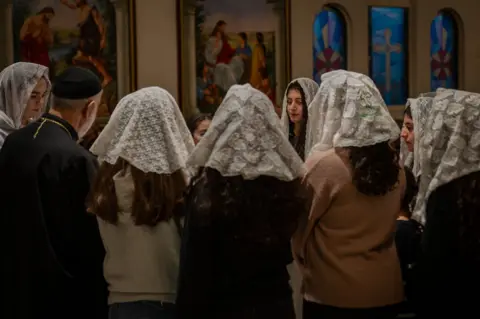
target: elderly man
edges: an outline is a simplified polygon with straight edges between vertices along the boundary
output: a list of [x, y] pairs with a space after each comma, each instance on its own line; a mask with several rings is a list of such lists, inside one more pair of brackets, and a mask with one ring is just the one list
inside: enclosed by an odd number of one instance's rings
[[89, 70], [74, 67], [68, 69], [58, 76], [52, 90], [53, 102], [51, 110], [37, 121], [8, 135], [0, 154], [0, 216], [1, 234], [2, 270], [0, 274], [0, 287], [4, 290], [0, 305], [0, 318], [107, 318], [107, 293], [102, 271], [104, 252], [95, 217], [87, 213], [85, 202], [90, 183], [97, 166], [95, 158], [76, 142], [86, 133], [95, 120], [102, 89], [100, 79]]

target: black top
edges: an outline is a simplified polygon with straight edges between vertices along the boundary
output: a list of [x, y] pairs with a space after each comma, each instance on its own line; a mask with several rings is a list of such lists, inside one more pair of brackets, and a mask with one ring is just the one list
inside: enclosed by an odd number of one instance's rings
[[423, 228], [421, 224], [414, 220], [397, 220], [396, 232], [395, 239], [397, 251], [401, 267], [403, 280], [406, 281], [408, 276], [407, 274], [409, 269], [413, 267], [418, 260], [419, 255], [420, 251], [421, 239]]
[[480, 299], [480, 271], [477, 264], [471, 262], [474, 256], [464, 256], [460, 255], [461, 216], [455, 181], [453, 181], [436, 189], [429, 197], [426, 212], [426, 223], [422, 243], [422, 257], [419, 262], [417, 275], [418, 289], [417, 304], [422, 315], [428, 318], [440, 317], [463, 318], [478, 318], [480, 314], [478, 303]]
[[271, 304], [278, 300], [286, 300], [291, 301], [291, 291], [289, 283], [289, 275], [286, 266], [293, 261], [290, 246], [290, 234], [281, 235], [273, 233], [263, 236], [257, 236], [258, 232], [244, 226], [252, 223], [224, 214], [216, 214], [210, 210], [206, 212], [203, 208], [201, 214], [198, 208], [209, 204], [208, 191], [204, 191], [205, 187], [205, 179], [200, 179], [186, 198], [186, 206], [187, 216], [182, 241], [182, 248], [180, 264], [180, 274], [177, 301], [178, 318], [232, 318], [232, 314], [244, 311], [249, 307], [254, 308], [267, 304]]
[[53, 115], [45, 114], [41, 119], [9, 135], [0, 151], [0, 192], [2, 236], [1, 245], [3, 270], [0, 274], [0, 289], [4, 290], [1, 298], [0, 318], [52, 318], [56, 317], [81, 318], [104, 318], [106, 314], [107, 294], [102, 268], [104, 251], [95, 217], [86, 212], [85, 202], [90, 186], [90, 181], [97, 168], [96, 161], [92, 155], [76, 143], [77, 133], [69, 123]]

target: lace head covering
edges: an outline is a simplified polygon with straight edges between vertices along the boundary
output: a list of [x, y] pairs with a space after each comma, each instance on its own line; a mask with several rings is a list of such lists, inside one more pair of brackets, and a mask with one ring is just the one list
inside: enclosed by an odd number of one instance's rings
[[193, 140], [178, 106], [173, 97], [164, 89], [157, 87], [148, 87], [128, 95], [121, 99], [111, 116], [109, 121], [91, 148], [91, 152], [98, 156], [99, 161], [105, 161], [113, 165], [117, 162], [118, 158], [122, 158], [145, 173], [170, 174], [180, 169], [185, 169], [188, 157], [194, 147]]
[[421, 174], [421, 165], [422, 161], [421, 157], [422, 153], [420, 150], [420, 142], [423, 136], [427, 123], [428, 116], [433, 104], [433, 98], [426, 95], [424, 97], [420, 97], [415, 99], [409, 99], [409, 105], [411, 110], [412, 118], [414, 129], [414, 144], [413, 161], [412, 172], [417, 179]]
[[461, 177], [480, 170], [480, 94], [454, 90], [440, 90], [434, 99], [425, 129], [423, 137], [420, 141], [420, 151], [422, 155], [422, 171], [420, 189], [417, 199], [417, 207], [414, 213], [413, 217], [424, 224], [426, 204], [431, 193], [441, 186]]
[[[305, 96], [305, 103], [308, 108], [314, 97], [317, 90], [318, 90], [319, 86], [316, 82], [311, 79], [307, 78], [297, 78], [289, 83], [285, 92], [283, 100], [281, 119], [282, 126], [284, 131], [287, 137], [289, 134], [289, 123], [290, 123], [287, 111], [287, 96], [289, 88], [292, 83], [297, 82], [301, 87]], [[308, 109], [303, 111], [308, 113]], [[308, 126], [308, 121], [307, 124]]]
[[0, 147], [7, 135], [21, 127], [22, 123], [22, 118], [33, 90], [42, 77], [46, 80], [48, 89], [50, 89], [50, 82], [48, 76], [48, 68], [44, 66], [32, 63], [23, 62], [19, 62], [6, 67], [0, 74]]
[[391, 116], [380, 93], [371, 80], [367, 76], [352, 72], [342, 71], [332, 75], [327, 73], [325, 77], [322, 76], [322, 82], [310, 107], [311, 111], [309, 115], [310, 129], [307, 133], [307, 142], [309, 152], [316, 150], [325, 150], [335, 147], [360, 147], [373, 145], [382, 142], [399, 139], [400, 130], [398, 126]]
[[270, 176], [287, 182], [303, 176], [303, 162], [289, 142], [288, 138], [281, 129], [278, 117], [274, 112], [274, 108], [268, 97], [248, 84], [244, 85], [235, 85], [231, 87], [222, 103], [216, 112], [209, 129], [197, 145], [189, 160], [189, 165], [196, 167], [209, 167], [219, 171], [222, 176], [241, 176], [246, 179], [254, 179], [260, 176]]

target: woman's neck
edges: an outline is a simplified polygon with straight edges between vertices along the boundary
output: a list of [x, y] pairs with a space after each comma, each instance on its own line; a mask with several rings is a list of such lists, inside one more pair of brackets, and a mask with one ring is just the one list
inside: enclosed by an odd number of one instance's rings
[[301, 134], [303, 123], [303, 121], [301, 121], [294, 124], [294, 132], [295, 136], [299, 136]]

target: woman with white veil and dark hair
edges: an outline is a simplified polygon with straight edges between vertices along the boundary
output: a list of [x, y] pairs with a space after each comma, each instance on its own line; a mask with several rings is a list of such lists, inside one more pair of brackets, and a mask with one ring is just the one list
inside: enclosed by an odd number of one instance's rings
[[290, 239], [296, 227], [298, 218], [306, 210], [300, 181], [304, 173], [303, 163], [280, 128], [279, 121], [272, 104], [266, 95], [247, 84], [232, 86], [216, 113], [209, 129], [193, 151], [188, 163], [199, 170], [186, 196], [187, 216], [183, 240], [177, 306], [179, 318], [264, 318], [295, 319], [292, 296], [286, 266], [292, 262]]
[[311, 131], [309, 135], [313, 148], [306, 162], [307, 173], [304, 180], [308, 188], [311, 205], [309, 217], [300, 221], [300, 226], [293, 238], [293, 250], [295, 258], [303, 273], [304, 303], [303, 318], [396, 318], [396, 307], [403, 299], [403, 288], [400, 267], [394, 243], [394, 231], [405, 182], [404, 173], [399, 164], [397, 151], [391, 147], [390, 142], [399, 138], [399, 127], [391, 116], [379, 92], [368, 77], [357, 73], [343, 71], [332, 74], [326, 74], [311, 105]]
[[418, 309], [423, 318], [433, 318], [446, 317], [457, 318], [478, 317], [478, 303], [480, 296], [478, 289], [480, 285], [480, 177], [480, 94], [455, 90], [437, 91], [430, 114], [426, 123], [424, 136], [420, 142], [418, 151], [422, 152], [422, 172], [417, 202], [420, 212], [419, 219], [426, 224], [423, 236], [422, 256], [419, 262], [417, 273], [420, 286], [416, 288]]
[[309, 106], [313, 99], [319, 87], [317, 83], [311, 79], [307, 78], [297, 78], [289, 83], [285, 92], [282, 109], [281, 120], [285, 133], [301, 158], [305, 159], [306, 154], [305, 143], [307, 130]]
[[157, 87], [148, 87], [127, 95], [119, 102], [107, 124], [91, 148], [91, 152], [97, 156], [101, 164], [90, 193], [89, 210], [97, 216], [100, 232], [106, 251], [105, 261], [103, 265], [104, 275], [109, 287], [109, 319], [139, 318], [147, 319], [160, 318], [173, 318], [174, 314], [177, 286], [181, 225], [180, 220], [183, 216], [183, 197], [188, 181], [186, 162], [194, 146], [193, 140], [178, 106], [173, 97], [164, 89]]
[[48, 68], [38, 64], [23, 62], [19, 62], [6, 67], [0, 74], [0, 150], [7, 135], [27, 124], [36, 120], [45, 111], [46, 101], [51, 86], [48, 75]]
[[414, 149], [419, 149], [419, 142], [423, 136], [426, 125], [427, 118], [432, 107], [433, 100], [433, 96], [420, 96], [417, 98], [408, 99], [404, 113], [404, 117], [401, 135], [402, 140], [401, 143], [401, 155], [405, 158], [402, 158], [403, 164], [411, 169], [416, 179], [418, 179], [421, 174], [421, 165], [420, 152], [415, 152]]

